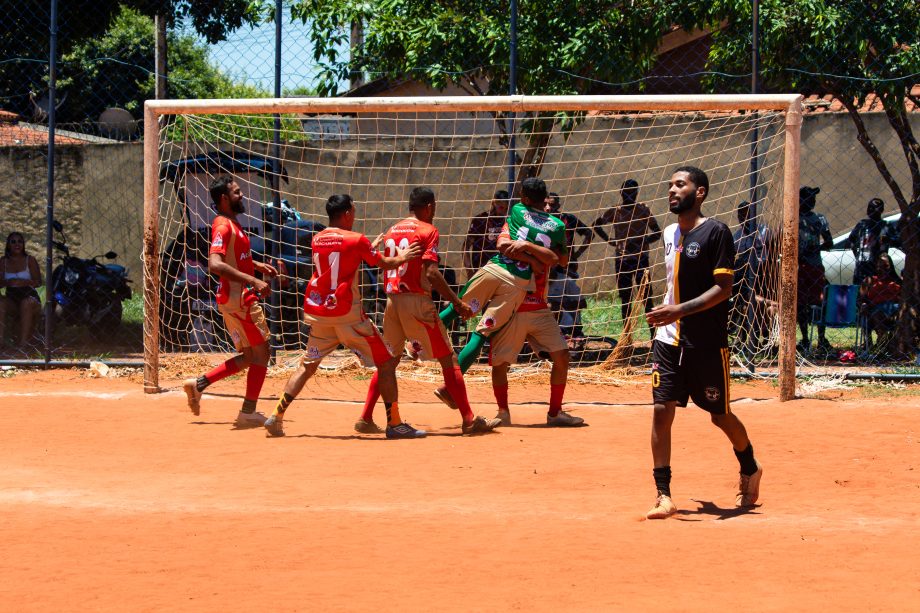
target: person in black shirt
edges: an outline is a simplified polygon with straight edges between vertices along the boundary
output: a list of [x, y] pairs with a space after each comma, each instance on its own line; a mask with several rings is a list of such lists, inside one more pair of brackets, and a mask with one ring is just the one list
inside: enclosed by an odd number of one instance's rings
[[701, 215], [701, 205], [708, 194], [709, 182], [705, 172], [693, 166], [684, 166], [675, 170], [669, 181], [669, 210], [678, 216], [678, 220], [663, 231], [664, 250], [667, 273], [667, 291], [663, 303], [647, 314], [648, 323], [657, 328], [653, 348], [652, 378], [654, 409], [651, 443], [657, 496], [655, 505], [647, 514], [648, 519], [663, 519], [675, 513], [677, 509], [671, 498], [670, 486], [671, 429], [677, 406], [686, 406], [688, 399], [710, 413], [712, 422], [729, 437], [740, 465], [740, 481], [735, 506], [748, 507], [757, 502], [763, 469], [755, 459], [753, 449], [743, 424], [729, 409], [728, 301], [732, 291], [735, 251], [731, 233], [724, 223]]
[[853, 284], [861, 285], [864, 280], [875, 275], [878, 258], [881, 254], [886, 253], [889, 247], [899, 246], [895, 224], [887, 222], [882, 219], [882, 214], [884, 210], [884, 202], [878, 198], [872, 198], [867, 205], [866, 218], [859, 221], [850, 234], [847, 240], [847, 244], [856, 258], [853, 280]]

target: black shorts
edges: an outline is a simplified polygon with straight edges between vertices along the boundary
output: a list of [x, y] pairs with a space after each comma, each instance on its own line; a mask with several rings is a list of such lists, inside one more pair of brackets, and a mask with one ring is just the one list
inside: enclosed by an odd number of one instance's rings
[[655, 340], [653, 346], [652, 380], [653, 390], [653, 402], [658, 403], [676, 401], [679, 406], [686, 407], [689, 397], [699, 407], [714, 415], [730, 414], [729, 369], [729, 350], [725, 348], [699, 349], [678, 347]]
[[13, 302], [18, 308], [24, 300], [29, 298], [33, 298], [40, 303], [40, 298], [35, 288], [29, 287], [8, 287], [6, 290], [6, 298]]

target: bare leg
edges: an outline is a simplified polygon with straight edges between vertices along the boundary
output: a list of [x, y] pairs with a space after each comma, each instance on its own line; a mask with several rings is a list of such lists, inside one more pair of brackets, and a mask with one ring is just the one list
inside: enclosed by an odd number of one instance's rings
[[735, 450], [740, 452], [746, 450], [750, 443], [745, 427], [736, 415], [730, 413], [723, 415], [711, 415], [711, 421], [724, 432], [731, 442]]
[[4, 297], [0, 297], [0, 346], [4, 346], [5, 335], [5, 325], [7, 310], [7, 299]]
[[306, 383], [315, 373], [319, 366], [320, 362], [315, 360], [315, 362], [301, 363], [300, 367], [293, 373], [287, 382], [284, 389], [284, 393], [293, 398], [297, 396], [303, 388]]
[[31, 339], [40, 309], [40, 305], [38, 301], [31, 298], [28, 298], [21, 303], [20, 314], [20, 346], [26, 346]]
[[[550, 358], [552, 362], [552, 366], [550, 380], [550, 385], [564, 385], [567, 381], [567, 376], [570, 360], [570, 354], [567, 348], [550, 354]], [[507, 377], [505, 377], [505, 383], [507, 386]], [[507, 364], [505, 372], [507, 375]], [[493, 382], [494, 384], [494, 375]]]
[[398, 402], [398, 389], [395, 374], [397, 365], [399, 361], [399, 357], [395, 357], [378, 366], [378, 383], [381, 397], [385, 403], [392, 404]]
[[669, 467], [671, 454], [671, 430], [676, 411], [676, 401], [669, 401], [662, 404], [656, 403], [654, 407], [651, 440], [654, 468]]

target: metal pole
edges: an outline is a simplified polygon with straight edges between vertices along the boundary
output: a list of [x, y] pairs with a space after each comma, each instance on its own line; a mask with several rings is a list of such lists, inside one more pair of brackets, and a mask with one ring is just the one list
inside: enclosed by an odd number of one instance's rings
[[[281, 207], [280, 184], [281, 179], [280, 144], [281, 118], [280, 114], [274, 114], [274, 125], [272, 155], [272, 176], [271, 185], [273, 200], [271, 255], [271, 264], [277, 266], [280, 253], [281, 221]], [[275, 7], [275, 56], [274, 79], [274, 98], [281, 98], [282, 22], [282, 0], [276, 0]], [[274, 359], [280, 334], [280, 282], [276, 280], [273, 284], [273, 290], [270, 297], [270, 302], [274, 316], [269, 320], [271, 329], [271, 340], [269, 344], [272, 359]]]
[[[759, 88], [759, 0], [752, 0], [752, 70], [751, 93], [757, 95]], [[750, 183], [749, 200], [753, 205], [758, 199], [759, 167], [759, 156], [758, 152], [759, 130], [756, 125], [758, 114], [754, 112], [755, 125], [751, 133]], [[752, 210], [756, 213], [756, 209]]]
[[[517, 68], [517, 0], [511, 0], [510, 5], [510, 56], [509, 79], [509, 96], [515, 96], [517, 92], [516, 84]], [[506, 128], [509, 135], [508, 168], [508, 192], [510, 198], [514, 198], [516, 179], [516, 171], [515, 113], [511, 111], [506, 122]]]
[[159, 12], [154, 16], [155, 30], [155, 99], [163, 99], [167, 98], [167, 39], [166, 16]]
[[49, 72], [48, 119], [48, 152], [47, 175], [46, 228], [46, 251], [45, 274], [46, 291], [44, 343], [44, 360], [46, 365], [50, 364], [51, 358], [51, 350], [52, 320], [54, 309], [54, 298], [52, 288], [53, 256], [52, 244], [53, 240], [54, 199], [55, 191], [55, 171], [56, 89], [58, 17], [58, 5], [57, 0], [51, 0], [50, 27]]

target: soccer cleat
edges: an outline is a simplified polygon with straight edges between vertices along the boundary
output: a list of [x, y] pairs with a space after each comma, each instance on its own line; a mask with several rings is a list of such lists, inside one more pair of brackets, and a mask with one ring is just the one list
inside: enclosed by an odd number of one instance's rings
[[247, 413], [240, 411], [236, 417], [235, 424], [236, 428], [255, 428], [264, 426], [267, 420], [264, 414], [259, 412]]
[[500, 425], [504, 427], [511, 426], [512, 422], [511, 421], [510, 410], [506, 409], [499, 409], [497, 413], [496, 418], [500, 421]]
[[187, 396], [189, 409], [191, 410], [192, 414], [198, 416], [200, 413], [200, 401], [203, 394], [197, 388], [197, 379], [186, 379], [183, 384], [183, 388]]
[[547, 427], [572, 427], [584, 425], [584, 419], [570, 414], [564, 411], [560, 411], [557, 415], [553, 416], [547, 414]]
[[664, 519], [676, 513], [677, 509], [670, 496], [658, 493], [655, 506], [647, 512], [646, 517], [648, 519]]
[[763, 472], [763, 467], [755, 460], [758, 469], [751, 476], [740, 474], [739, 486], [736, 501], [736, 507], [749, 507], [754, 505], [757, 501], [759, 497], [759, 487]]
[[407, 439], [422, 438], [426, 436], [426, 431], [416, 429], [406, 422], [403, 422], [395, 426], [387, 426], [386, 431], [386, 439]]
[[283, 420], [273, 415], [266, 419], [263, 425], [267, 431], [266, 436], [269, 437], [281, 437], [285, 435], [283, 428]]
[[447, 406], [451, 409], [458, 410], [458, 406], [446, 388], [442, 386], [438, 388], [434, 391], [434, 395], [440, 400]]
[[462, 424], [462, 434], [469, 434], [484, 433], [492, 431], [497, 427], [501, 425], [501, 420], [498, 418], [488, 419], [481, 416], [476, 416], [472, 422]]
[[368, 422], [363, 419], [359, 419], [354, 426], [355, 431], [362, 434], [381, 434], [386, 432], [378, 426], [372, 421]]

